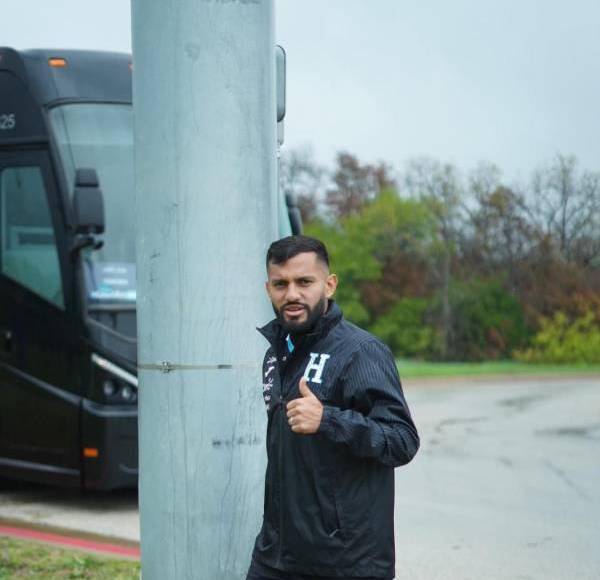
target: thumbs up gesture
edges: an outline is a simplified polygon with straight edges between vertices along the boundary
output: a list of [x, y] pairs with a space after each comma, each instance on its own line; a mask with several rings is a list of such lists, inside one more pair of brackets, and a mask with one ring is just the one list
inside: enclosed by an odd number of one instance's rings
[[293, 432], [300, 434], [312, 434], [316, 433], [320, 425], [323, 413], [323, 406], [319, 400], [312, 392], [309, 388], [306, 380], [304, 377], [300, 379], [299, 386], [300, 397], [291, 401], [287, 404], [287, 412], [288, 422]]

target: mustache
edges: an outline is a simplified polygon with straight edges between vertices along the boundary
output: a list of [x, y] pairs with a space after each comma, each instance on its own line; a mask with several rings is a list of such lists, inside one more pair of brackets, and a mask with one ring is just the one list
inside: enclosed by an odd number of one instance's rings
[[284, 309], [291, 306], [301, 307], [307, 309], [308, 307], [307, 305], [299, 302], [291, 302], [284, 304], [282, 307], [282, 309]]

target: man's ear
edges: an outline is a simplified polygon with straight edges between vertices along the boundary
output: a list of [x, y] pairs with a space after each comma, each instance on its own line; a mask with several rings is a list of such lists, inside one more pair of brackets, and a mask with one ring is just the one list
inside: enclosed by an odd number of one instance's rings
[[326, 285], [325, 294], [327, 298], [331, 298], [334, 294], [336, 290], [338, 282], [337, 274], [329, 274], [326, 280]]

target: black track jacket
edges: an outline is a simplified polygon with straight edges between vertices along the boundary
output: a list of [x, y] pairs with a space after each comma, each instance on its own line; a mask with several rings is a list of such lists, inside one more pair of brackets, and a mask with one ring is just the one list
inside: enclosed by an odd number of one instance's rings
[[[267, 444], [268, 462], [265, 487], [264, 521], [256, 540], [253, 557], [267, 566], [309, 576], [393, 578], [395, 573], [394, 534], [394, 467], [406, 464], [415, 456], [419, 446], [419, 438], [403, 393], [393, 355], [381, 341], [345, 320], [338, 306], [330, 300], [328, 311], [318, 321], [313, 332], [298, 339], [292, 354], [288, 352], [283, 329], [276, 319], [259, 330], [271, 344], [265, 356], [263, 367], [263, 392], [268, 411]], [[294, 434], [288, 424], [285, 406], [291, 400], [299, 397], [299, 380], [306, 376], [310, 390], [323, 402], [324, 412], [319, 431], [313, 435]]]

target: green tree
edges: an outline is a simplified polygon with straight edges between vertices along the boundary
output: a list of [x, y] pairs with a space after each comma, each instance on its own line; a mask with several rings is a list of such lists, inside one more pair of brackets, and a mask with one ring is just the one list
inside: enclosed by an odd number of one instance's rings
[[389, 312], [377, 320], [370, 330], [387, 344], [396, 356], [414, 358], [429, 358], [434, 352], [439, 351], [438, 336], [435, 329], [426, 323], [426, 315], [430, 305], [428, 300], [421, 298], [403, 298], [397, 302]]
[[[374, 319], [373, 312], [366, 307], [363, 292], [367, 283], [379, 283], [387, 261], [400, 250], [404, 250], [406, 254], [422, 252], [431, 237], [431, 217], [425, 205], [416, 200], [401, 199], [393, 190], [386, 190], [366, 205], [358, 212], [331, 224], [318, 219], [306, 226], [306, 233], [322, 240], [329, 249], [332, 269], [338, 275], [340, 282], [336, 298], [342, 307], [347, 317], [358, 324], [367, 325]], [[397, 296], [391, 302], [397, 302]]]
[[593, 312], [589, 312], [582, 316], [572, 320], [563, 312], [557, 311], [552, 318], [542, 318], [540, 331], [533, 338], [531, 347], [515, 353], [516, 358], [527, 362], [546, 363], [581, 363], [585, 364], [600, 363], [600, 326]]
[[456, 256], [464, 221], [463, 211], [463, 185], [457, 170], [453, 165], [441, 163], [434, 159], [423, 158], [410, 161], [404, 175], [404, 184], [408, 193], [426, 205], [434, 219], [436, 235], [431, 245], [432, 275], [436, 280], [441, 301], [441, 309], [439, 313], [441, 340], [441, 359], [450, 358], [451, 344], [454, 339], [452, 335], [453, 321], [452, 305], [450, 299], [450, 289], [452, 281], [452, 265]]
[[[453, 281], [450, 290], [450, 300], [453, 313], [452, 341], [445, 355], [451, 360], [476, 360], [509, 358], [515, 349], [524, 345], [528, 339], [529, 333], [519, 301], [505, 290], [499, 279], [484, 279], [477, 278], [467, 281]], [[441, 300], [438, 296], [437, 303], [432, 310], [433, 316], [441, 307]]]
[[369, 320], [369, 314], [362, 303], [360, 292], [361, 284], [367, 281], [379, 279], [381, 272], [381, 266], [374, 256], [375, 241], [367, 235], [362, 235], [360, 231], [355, 231], [350, 234], [343, 223], [337, 223], [329, 224], [321, 220], [315, 220], [306, 226], [305, 230], [306, 234], [317, 238], [324, 242], [329, 252], [332, 272], [337, 274], [340, 282], [335, 298], [340, 305], [348, 319], [362, 325], [367, 324]]

